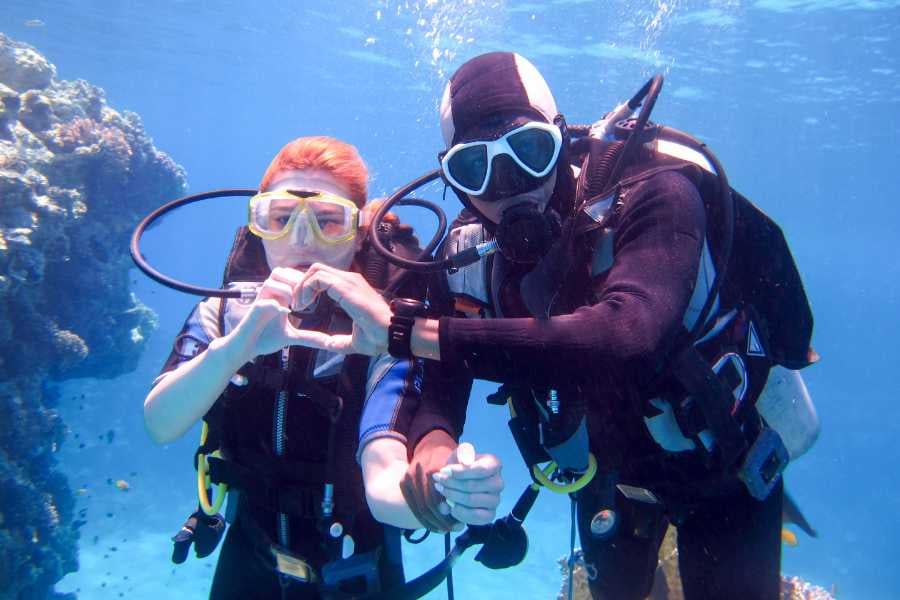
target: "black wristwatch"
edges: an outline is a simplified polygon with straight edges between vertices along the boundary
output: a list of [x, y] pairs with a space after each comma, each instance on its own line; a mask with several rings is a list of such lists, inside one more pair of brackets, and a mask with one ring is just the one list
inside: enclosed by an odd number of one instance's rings
[[416, 317], [424, 316], [426, 312], [426, 306], [424, 302], [406, 298], [395, 298], [390, 303], [390, 308], [393, 314], [388, 331], [388, 351], [391, 356], [399, 358], [412, 358], [411, 343], [411, 333]]

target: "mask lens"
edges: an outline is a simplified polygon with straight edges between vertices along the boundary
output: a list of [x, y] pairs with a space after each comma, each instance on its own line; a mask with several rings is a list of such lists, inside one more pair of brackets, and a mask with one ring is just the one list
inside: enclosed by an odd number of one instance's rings
[[308, 200], [307, 209], [310, 213], [310, 218], [314, 218], [319, 231], [323, 238], [329, 241], [339, 241], [346, 238], [352, 234], [353, 230], [352, 207], [343, 204], [321, 200]]
[[265, 237], [272, 236], [279, 236], [283, 233], [298, 205], [299, 199], [288, 194], [280, 195], [265, 194], [255, 197], [250, 204], [250, 228]]
[[556, 150], [556, 145], [553, 136], [547, 131], [539, 129], [526, 129], [511, 135], [507, 139], [508, 144], [519, 160], [536, 173], [541, 173], [549, 167]]
[[452, 155], [448, 161], [447, 165], [449, 173], [458, 183], [470, 190], [476, 190], [480, 189], [485, 179], [487, 171], [487, 152], [486, 145], [479, 144], [464, 148]]

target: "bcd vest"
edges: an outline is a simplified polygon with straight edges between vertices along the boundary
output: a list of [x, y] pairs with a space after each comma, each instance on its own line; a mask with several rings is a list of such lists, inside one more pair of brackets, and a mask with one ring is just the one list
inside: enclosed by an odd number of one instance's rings
[[[380, 527], [367, 511], [361, 473], [356, 463], [359, 428], [370, 364], [368, 357], [294, 347], [259, 358], [241, 368], [205, 417], [210, 431], [203, 451], [207, 454], [218, 447], [222, 451], [223, 459], [208, 458], [212, 483], [224, 482], [241, 493], [241, 501], [255, 514], [319, 522], [319, 530], [330, 531], [338, 523], [343, 532], [352, 535], [357, 551], [366, 551], [381, 542]], [[245, 228], [239, 229], [223, 277], [225, 287], [241, 287], [262, 282], [270, 275], [261, 242]], [[365, 243], [354, 264], [377, 287], [401, 288], [403, 294], [415, 297], [424, 293], [416, 279], [405, 278], [405, 274], [378, 261]], [[201, 321], [212, 338], [228, 334], [240, 321], [250, 304], [237, 299], [209, 299], [201, 305]], [[314, 311], [303, 318], [303, 327], [333, 334], [350, 333], [353, 322], [324, 296]], [[408, 227], [401, 226], [382, 238], [398, 253], [415, 256], [418, 244]], [[277, 527], [272, 542], [285, 544]]]
[[[736, 207], [733, 248], [724, 285], [718, 292], [698, 340], [685, 340], [683, 348], [647, 377], [657, 384], [647, 388], [641, 416], [650, 435], [663, 453], [700, 452], [709, 458], [710, 467], [723, 467], [711, 458], [733, 443], [729, 469], [742, 467], [731, 463], [750, 454], [747, 450], [760, 440], [760, 432], [775, 427], [780, 440], [766, 436], [758, 453], [780, 445], [776, 452], [785, 461], [795, 458], [810, 448], [818, 433], [818, 421], [798, 370], [809, 365], [814, 355], [809, 346], [812, 329], [812, 316], [796, 266], [780, 228], [744, 197], [733, 191]], [[662, 171], [676, 171], [689, 179], [698, 189], [706, 207], [708, 228], [692, 294], [682, 320], [685, 333], [694, 329], [713, 284], [720, 234], [715, 225], [722, 219], [715, 199], [718, 180], [708, 169], [708, 165], [673, 157], [658, 150], [645, 152], [606, 196], [579, 200], [581, 220], [590, 224], [574, 246], [586, 250], [575, 256], [574, 262], [586, 263], [591, 278], [601, 277], [613, 266], [618, 217], [645, 180]], [[446, 283], [455, 313], [475, 318], [502, 317], [498, 277], [492, 260], [484, 260], [449, 274]], [[489, 234], [476, 222], [466, 222], [452, 229], [443, 248], [447, 256], [483, 242]], [[603, 155], [606, 143], [591, 139], [594, 145], [581, 164], [582, 176], [590, 174], [591, 159]], [[715, 398], [704, 390], [711, 384], [725, 387], [733, 397], [724, 407], [721, 393]], [[765, 496], [768, 488], [756, 480], [752, 493]], [[723, 423], [711, 422], [702, 401], [713, 405], [713, 416]], [[596, 188], [579, 181], [579, 190]], [[585, 297], [582, 305], [592, 302]]]

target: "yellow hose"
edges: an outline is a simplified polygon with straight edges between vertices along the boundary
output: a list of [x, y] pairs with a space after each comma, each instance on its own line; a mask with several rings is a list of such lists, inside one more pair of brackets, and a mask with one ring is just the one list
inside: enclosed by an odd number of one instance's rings
[[[592, 480], [596, 473], [597, 469], [597, 463], [595, 458], [592, 453], [589, 453], [589, 464], [585, 473], [575, 481], [567, 484], [559, 484], [550, 479], [550, 476], [557, 467], [556, 462], [551, 462], [543, 470], [537, 465], [532, 466], [532, 471], [535, 479], [544, 487], [556, 493], [574, 493], [586, 486]], [[517, 417], [511, 396], [507, 398], [507, 404], [511, 418]], [[537, 485], [532, 482], [531, 487], [536, 489]]]
[[[207, 515], [212, 516], [219, 512], [226, 496], [227, 488], [227, 484], [217, 484], [215, 494], [215, 503], [211, 502], [207, 490], [210, 485], [208, 474], [208, 464], [205, 454], [198, 453], [197, 460], [197, 487], [199, 503], [202, 509]], [[205, 420], [202, 425], [200, 443], [202, 447], [206, 442], [208, 431], [208, 425]], [[209, 455], [218, 458], [221, 456], [219, 449]]]
[[535, 479], [544, 487], [556, 493], [564, 493], [568, 494], [576, 492], [583, 488], [592, 480], [596, 473], [597, 469], [597, 462], [593, 454], [589, 452], [589, 463], [586, 472], [573, 482], [566, 484], [560, 484], [553, 481], [550, 476], [557, 467], [556, 463], [551, 462], [543, 470], [537, 465], [532, 466], [532, 471]]

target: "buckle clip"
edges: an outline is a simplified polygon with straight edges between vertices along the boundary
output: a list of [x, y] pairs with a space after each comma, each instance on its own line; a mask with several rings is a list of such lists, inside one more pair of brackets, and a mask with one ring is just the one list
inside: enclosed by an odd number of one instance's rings
[[314, 569], [305, 561], [301, 558], [288, 552], [283, 548], [273, 545], [270, 549], [272, 554], [275, 559], [275, 570], [282, 575], [303, 583], [314, 583], [317, 579]]

